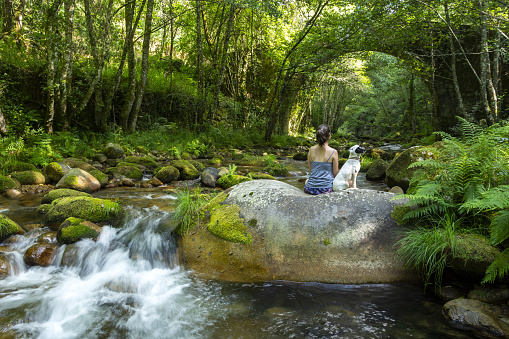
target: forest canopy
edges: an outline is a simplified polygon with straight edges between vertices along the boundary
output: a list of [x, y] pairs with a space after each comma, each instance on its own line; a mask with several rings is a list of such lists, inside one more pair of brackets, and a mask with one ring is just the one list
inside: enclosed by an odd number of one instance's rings
[[103, 133], [120, 130], [130, 133], [159, 124], [174, 123], [194, 131], [202, 131], [212, 126], [256, 131], [270, 141], [272, 136], [302, 133], [322, 123], [330, 124], [334, 132], [348, 135], [382, 137], [425, 137], [438, 130], [450, 131], [456, 115], [476, 123], [491, 125], [507, 118], [505, 84], [507, 77], [508, 1], [464, 0], [447, 1], [421, 0], [354, 0], [350, 1], [324, 0], [291, 1], [123, 0], [4, 0], [0, 5], [1, 21], [0, 50], [0, 132], [4, 135], [22, 135], [29, 130], [43, 129], [49, 135], [57, 131], [85, 130]]

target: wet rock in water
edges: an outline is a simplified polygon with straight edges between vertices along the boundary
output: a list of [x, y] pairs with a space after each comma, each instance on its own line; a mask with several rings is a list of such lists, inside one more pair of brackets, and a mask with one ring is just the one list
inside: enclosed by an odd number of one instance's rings
[[32, 185], [45, 184], [46, 182], [46, 178], [42, 172], [33, 170], [34, 171], [30, 171], [16, 172], [11, 174], [12, 178], [14, 178], [19, 181], [20, 185]]
[[101, 185], [99, 181], [93, 176], [89, 173], [81, 169], [77, 168], [73, 168], [65, 174], [55, 186], [58, 189], [65, 188], [77, 190], [87, 192], [94, 192], [100, 189]]
[[439, 290], [438, 288], [437, 294], [439, 298], [446, 302], [463, 297], [464, 296], [460, 291], [455, 288], [451, 286], [441, 286]]
[[404, 262], [396, 255], [394, 245], [401, 237], [400, 228], [390, 216], [394, 206], [405, 204], [404, 200], [391, 201], [395, 194], [359, 189], [314, 196], [303, 193], [300, 189], [279, 181], [269, 180], [255, 180], [239, 184], [217, 196], [203, 208], [203, 218], [200, 223], [201, 227], [193, 228], [179, 240], [179, 254], [183, 264], [193, 271], [226, 280], [237, 281], [270, 281], [274, 280], [307, 281], [330, 283], [389, 283], [399, 281], [413, 281], [418, 279], [416, 272], [404, 269]]
[[392, 187], [389, 191], [390, 193], [399, 194], [404, 194], [404, 192], [402, 188], [398, 186], [396, 186]]
[[509, 288], [506, 286], [500, 286], [496, 287], [490, 286], [483, 286], [474, 289], [468, 293], [468, 298], [473, 299], [492, 304], [506, 304], [509, 299]]
[[20, 235], [25, 233], [21, 227], [15, 222], [8, 217], [2, 214], [0, 214], [0, 243], [7, 239], [8, 238], [14, 235]]
[[174, 160], [170, 162], [170, 165], [178, 169], [180, 174], [179, 180], [190, 180], [199, 178], [200, 174], [199, 172], [189, 161], [185, 160]]
[[218, 179], [218, 175], [219, 171], [218, 169], [212, 167], [208, 167], [202, 172], [201, 177], [201, 181], [204, 186], [214, 188], [216, 185], [216, 180]]
[[116, 144], [112, 143], [108, 143], [105, 148], [104, 147], [103, 154], [109, 159], [117, 159], [124, 158], [125, 156], [124, 149], [123, 151], [122, 147]]
[[63, 160], [63, 163], [71, 167], [72, 168], [78, 168], [83, 170], [87, 172], [89, 172], [95, 169], [96, 168], [86, 162], [85, 161], [74, 158], [67, 158]]
[[79, 265], [79, 247], [75, 244], [71, 244], [66, 246], [61, 260], [60, 265], [64, 267], [74, 267]]
[[501, 251], [496, 247], [491, 245], [488, 239], [481, 235], [464, 233], [455, 235], [455, 250], [454, 255], [448, 263], [451, 269], [465, 277], [467, 277], [473, 281], [481, 281], [484, 276], [487, 269], [493, 261], [497, 258]]
[[42, 227], [43, 227], [43, 224], [37, 223], [33, 223], [35, 224], [29, 224], [23, 225], [21, 226], [24, 231], [26, 232], [30, 232]]
[[410, 180], [413, 174], [418, 168], [409, 168], [407, 167], [413, 163], [429, 159], [434, 155], [425, 147], [413, 147], [397, 155], [388, 166], [386, 172], [386, 182], [389, 187], [400, 186], [405, 192], [409, 187]]
[[45, 267], [53, 265], [58, 251], [58, 246], [51, 244], [35, 244], [30, 247], [26, 251], [23, 258], [26, 265], [33, 266], [40, 266]]
[[51, 204], [51, 202], [59, 198], [65, 197], [86, 196], [90, 197], [92, 196], [88, 193], [71, 189], [63, 188], [61, 189], [56, 189], [49, 192], [42, 198], [41, 203], [42, 204]]
[[156, 169], [158, 165], [156, 161], [151, 157], [147, 156], [135, 157], [137, 156], [129, 156], [124, 160], [127, 162], [138, 164], [150, 169]]
[[46, 244], [56, 244], [57, 242], [57, 231], [50, 231], [52, 232], [48, 232], [41, 235], [37, 238], [37, 243]]
[[385, 161], [381, 159], [376, 159], [378, 160], [375, 160], [366, 173], [366, 179], [372, 181], [376, 181], [385, 178], [386, 173], [385, 173], [388, 166], [388, 165]]
[[136, 186], [133, 180], [129, 178], [123, 178], [122, 181], [122, 185], [126, 187], [134, 187]]
[[20, 191], [19, 189], [7, 189], [5, 192], [5, 196], [9, 198], [14, 199], [22, 197], [23, 195]]
[[70, 170], [69, 166], [63, 163], [57, 162], [52, 162], [45, 167], [45, 172], [49, 178], [52, 182], [58, 182], [63, 176], [66, 172]]
[[151, 177], [153, 178], [149, 179], [148, 184], [149, 184], [155, 187], [158, 187], [163, 185], [163, 182], [157, 178], [155, 177]]
[[57, 233], [57, 238], [58, 242], [65, 244], [71, 244], [83, 239], [87, 238], [92, 239], [97, 238], [101, 232], [101, 227], [89, 221], [83, 219], [70, 217], [68, 218], [61, 224]]
[[477, 300], [469, 299], [456, 299], [446, 303], [443, 307], [443, 314], [447, 319], [457, 325], [470, 327], [499, 336], [509, 336], [509, 324], [500, 319], [500, 316], [507, 312], [500, 307]]
[[[150, 188], [155, 186], [151, 185], [148, 181], [142, 181], [141, 183], [140, 181], [139, 187], [142, 188]], [[158, 181], [160, 182], [159, 179]]]
[[10, 275], [11, 271], [11, 268], [10, 259], [8, 255], [4, 253], [0, 252], [0, 279], [6, 278], [6, 277]]
[[20, 183], [18, 181], [14, 180], [10, 177], [0, 175], [0, 193], [2, 193], [10, 189], [18, 188], [20, 187]]
[[293, 160], [302, 161], [306, 161], [307, 159], [307, 154], [305, 153], [295, 153], [297, 154], [293, 155]]
[[60, 225], [67, 218], [72, 217], [84, 219], [96, 223], [106, 223], [117, 227], [121, 226], [125, 213], [122, 207], [116, 202], [110, 200], [87, 197], [66, 197], [56, 201], [51, 205], [53, 206], [45, 215], [44, 220], [44, 224], [53, 227]]
[[179, 179], [180, 175], [180, 171], [176, 168], [172, 166], [167, 166], [162, 168], [156, 173], [155, 177], [161, 181], [161, 182], [166, 184]]

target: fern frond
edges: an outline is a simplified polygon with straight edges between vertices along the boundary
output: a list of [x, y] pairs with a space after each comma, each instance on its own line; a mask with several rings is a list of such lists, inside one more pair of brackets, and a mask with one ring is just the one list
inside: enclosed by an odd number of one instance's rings
[[483, 132], [483, 129], [479, 126], [470, 122], [469, 122], [465, 119], [461, 117], [457, 116], [456, 118], [460, 121], [459, 123], [460, 131], [461, 129], [462, 139], [467, 143], [475, 141]]
[[465, 202], [461, 207], [461, 209], [468, 210], [478, 209], [483, 211], [500, 210], [509, 208], [509, 185], [503, 185], [498, 187], [488, 190], [482, 194], [480, 199], [475, 199], [471, 201]]
[[418, 218], [419, 219], [427, 216], [434, 215], [438, 215], [445, 214], [447, 210], [450, 206], [443, 204], [431, 204], [429, 205], [420, 207], [416, 209], [412, 210], [408, 212], [403, 216], [402, 220], [409, 220], [414, 218]]
[[501, 278], [505, 276], [509, 271], [509, 249], [505, 249], [504, 251], [499, 254], [497, 258], [493, 261], [486, 271], [484, 279], [483, 278], [482, 283], [494, 283], [496, 278]]
[[484, 185], [482, 183], [473, 181], [475, 182], [468, 182], [464, 190], [463, 201], [465, 203], [481, 198], [482, 195], [485, 191]]
[[499, 244], [508, 238], [509, 238], [509, 210], [503, 210], [496, 215], [492, 220], [490, 228], [491, 237], [490, 242], [495, 245]]

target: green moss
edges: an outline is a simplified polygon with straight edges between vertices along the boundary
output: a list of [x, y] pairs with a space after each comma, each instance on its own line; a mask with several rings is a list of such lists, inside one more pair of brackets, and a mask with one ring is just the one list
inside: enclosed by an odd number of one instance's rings
[[81, 197], [66, 197], [53, 201], [52, 207], [45, 216], [44, 223], [49, 225], [58, 224], [71, 217], [81, 218], [95, 223], [100, 222], [110, 223], [115, 226], [119, 226], [123, 219], [124, 211], [120, 205], [116, 202], [108, 200], [83, 196]]
[[80, 223], [83, 219], [76, 219], [74, 224], [66, 227], [59, 230], [57, 236], [57, 240], [62, 243], [67, 244], [71, 244], [76, 242], [82, 239], [88, 238], [92, 239], [98, 236], [99, 234], [98, 232]]
[[46, 179], [42, 173], [38, 171], [25, 171], [21, 172], [17, 172], [12, 174], [11, 176], [20, 182], [21, 185], [31, 185], [44, 184], [46, 181]]
[[181, 158], [184, 160], [191, 160], [192, 158], [190, 154], [186, 152], [184, 152], [181, 154]]
[[225, 175], [217, 180], [216, 183], [217, 186], [226, 189], [231, 187], [239, 183], [253, 180], [250, 178], [245, 176], [235, 175]]
[[251, 234], [247, 232], [247, 227], [244, 223], [244, 221], [240, 216], [240, 207], [236, 205], [222, 205], [215, 208], [211, 213], [210, 221], [208, 224], [208, 230], [214, 235], [227, 241], [239, 243], [250, 244], [252, 243], [252, 238]]
[[169, 183], [173, 181], [178, 180], [180, 176], [180, 171], [176, 168], [172, 166], [167, 166], [158, 170], [155, 176], [159, 180], [164, 183]]
[[253, 179], [258, 180], [256, 179], [260, 179], [277, 180], [272, 175], [260, 172], [252, 172], [247, 175], [247, 176], [252, 178]]
[[199, 172], [189, 161], [183, 160], [175, 160], [170, 162], [170, 165], [178, 169], [180, 173], [180, 179], [183, 180], [190, 180], [198, 178], [200, 176]]
[[65, 173], [64, 170], [60, 164], [56, 162], [52, 162], [46, 166], [45, 171], [46, 173], [52, 181], [57, 182], [60, 180]]
[[32, 164], [31, 164], [15, 160], [7, 160], [2, 166], [2, 173], [5, 174], [9, 174], [15, 172], [19, 172], [35, 170], [38, 169]]
[[106, 185], [109, 179], [108, 176], [99, 170], [97, 169], [90, 171], [89, 173], [97, 179], [101, 185], [102, 186]]
[[64, 181], [67, 186], [75, 187], [76, 186], [79, 184], [79, 180], [78, 176], [72, 175], [70, 175], [66, 177]]
[[67, 189], [63, 188], [65, 189], [56, 189], [47, 193], [41, 200], [41, 204], [49, 204], [55, 200], [63, 197], [67, 197], [84, 196], [91, 197], [91, 195], [85, 192], [83, 192], [71, 189]]
[[95, 169], [95, 167], [84, 161], [73, 158], [68, 158], [63, 160], [63, 163], [67, 165], [72, 168], [78, 168], [88, 172]]
[[488, 239], [481, 235], [475, 234], [461, 234], [456, 237], [455, 241], [455, 245], [454, 258], [463, 260], [466, 264], [468, 261], [481, 262], [486, 262], [490, 263], [494, 261], [500, 252], [497, 248], [489, 244]]
[[399, 205], [395, 205], [394, 208], [393, 212], [391, 213], [391, 217], [395, 220], [398, 225], [404, 225], [408, 223], [408, 221], [403, 221], [403, 217], [409, 212], [413, 209], [409, 206]]
[[188, 160], [197, 170], [201, 172], [206, 168], [201, 162], [194, 160]]
[[116, 167], [123, 166], [135, 167], [141, 170], [146, 166], [143, 166], [143, 165], [130, 162], [125, 162], [121, 161], [116, 164]]
[[110, 173], [115, 174], [113, 173], [117, 173], [127, 178], [133, 179], [136, 180], [141, 180], [143, 176], [143, 174], [137, 167], [133, 166], [117, 166], [117, 167], [109, 169]]
[[220, 158], [216, 157], [215, 157], [209, 161], [212, 166], [220, 166], [222, 164], [222, 160]]
[[149, 156], [137, 157], [133, 156], [129, 156], [126, 158], [126, 162], [128, 162], [141, 165], [146, 167], [147, 168], [153, 169], [157, 167], [158, 165], [156, 161], [150, 157]]
[[2, 192], [8, 189], [16, 188], [18, 185], [12, 178], [5, 176], [0, 175], [0, 192]]
[[0, 214], [0, 242], [2, 242], [9, 237], [16, 234], [22, 234], [23, 232], [22, 230], [17, 223], [12, 220], [6, 216], [2, 214]]
[[330, 239], [326, 238], [325, 238], [323, 242], [325, 246], [332, 244], [331, 243]]
[[257, 225], [257, 219], [251, 219], [250, 221], [249, 219], [248, 225], [252, 227], [256, 227]]
[[50, 204], [41, 204], [36, 210], [37, 213], [39, 214], [43, 214], [43, 215], [47, 213], [52, 207], [52, 205]]
[[202, 210], [207, 211], [211, 211], [213, 210], [221, 204], [228, 196], [228, 194], [224, 192], [222, 192], [216, 196], [207, 203], [207, 204], [203, 206]]

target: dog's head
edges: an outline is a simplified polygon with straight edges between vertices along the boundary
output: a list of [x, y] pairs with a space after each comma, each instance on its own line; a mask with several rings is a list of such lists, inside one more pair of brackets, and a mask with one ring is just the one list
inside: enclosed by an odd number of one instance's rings
[[365, 151], [366, 150], [359, 145], [354, 145], [349, 149], [350, 155], [350, 156], [355, 157], [360, 157], [360, 154], [364, 153]]

